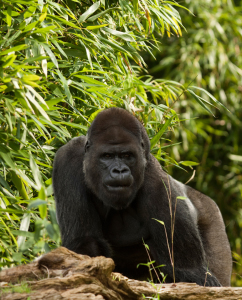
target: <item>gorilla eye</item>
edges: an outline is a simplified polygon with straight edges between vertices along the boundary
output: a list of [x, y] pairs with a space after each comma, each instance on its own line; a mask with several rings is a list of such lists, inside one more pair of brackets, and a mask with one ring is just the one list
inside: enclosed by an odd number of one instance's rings
[[122, 157], [127, 159], [131, 158], [132, 154], [130, 153], [124, 153], [122, 156]]
[[105, 158], [111, 158], [112, 156], [112, 154], [106, 153], [102, 156]]

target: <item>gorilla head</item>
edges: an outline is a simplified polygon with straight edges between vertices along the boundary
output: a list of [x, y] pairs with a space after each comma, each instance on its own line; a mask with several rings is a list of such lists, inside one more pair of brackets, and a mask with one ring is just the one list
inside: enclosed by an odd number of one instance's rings
[[85, 181], [88, 188], [106, 205], [115, 209], [123, 209], [130, 205], [141, 186], [144, 180], [144, 173], [149, 153], [149, 139], [142, 125], [136, 118], [126, 111], [118, 108], [113, 108], [104, 111], [96, 117], [88, 132], [88, 139], [85, 148], [84, 167]]

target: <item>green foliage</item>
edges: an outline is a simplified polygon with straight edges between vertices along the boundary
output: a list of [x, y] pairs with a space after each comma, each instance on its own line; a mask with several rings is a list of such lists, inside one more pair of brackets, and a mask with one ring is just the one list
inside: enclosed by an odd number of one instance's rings
[[[140, 111], [139, 116], [153, 137], [160, 129], [162, 121], [177, 124], [179, 119], [175, 112], [162, 103], [164, 97], [174, 99], [184, 88], [177, 82], [153, 81], [151, 76], [140, 76], [141, 70], [145, 70], [145, 64], [139, 50], [144, 50], [152, 53], [156, 40], [153, 33], [165, 34], [165, 30], [180, 32], [181, 19], [174, 7], [176, 3], [168, 2], [158, 3], [150, 1], [130, 2], [122, 0], [118, 3], [101, 1], [92, 2], [60, 1], [10, 0], [1, 2], [0, 18], [0, 116], [1, 120], [0, 137], [0, 160], [1, 164], [0, 175], [0, 253], [2, 267], [28, 261], [40, 253], [46, 252], [60, 245], [60, 235], [55, 215], [51, 176], [53, 158], [57, 149], [73, 137], [81, 134], [85, 134], [90, 123], [98, 111], [104, 108], [117, 105], [135, 112]], [[158, 120], [153, 125], [152, 120]]]
[[15, 293], [31, 293], [31, 288], [28, 284], [27, 282], [21, 282], [20, 284], [12, 285], [11, 284], [1, 289], [0, 294], [0, 296], [4, 294]]
[[[174, 37], [162, 40], [161, 52], [155, 52], [158, 62], [153, 62], [151, 58], [145, 59], [149, 65], [151, 74], [158, 78], [163, 77], [181, 82], [193, 80], [199, 86], [205, 88], [217, 99], [225, 105], [229, 112], [223, 108], [219, 111], [209, 107], [216, 118], [206, 113], [198, 103], [198, 99], [191, 93], [195, 100], [188, 96], [184, 99], [175, 103], [174, 109], [184, 121], [172, 137], [172, 141], [177, 145], [167, 149], [167, 153], [177, 161], [189, 159], [199, 163], [194, 178], [189, 184], [214, 199], [218, 204], [224, 217], [233, 253], [234, 267], [232, 279], [232, 285], [241, 286], [242, 262], [242, 241], [241, 237], [242, 221], [242, 210], [241, 206], [242, 186], [241, 176], [242, 172], [241, 154], [242, 150], [242, 110], [241, 106], [242, 62], [241, 50], [242, 46], [241, 31], [242, 20], [241, 15], [242, 1], [236, 1], [237, 5], [233, 5], [231, 1], [220, 0], [216, 1], [209, 0], [203, 1], [202, 6], [200, 1], [188, 1], [184, 3], [197, 17], [193, 18], [184, 11], [180, 10], [183, 23], [188, 32], [179, 39]], [[186, 182], [191, 178], [193, 170], [188, 169], [186, 173], [170, 166], [169, 171], [176, 179]], [[206, 99], [206, 95], [203, 90], [199, 95]]]
[[[165, 149], [172, 144], [164, 134], [178, 127], [183, 118], [187, 119], [192, 116], [182, 114], [182, 119], [176, 111], [177, 104], [181, 105], [186, 97], [192, 95], [196, 101], [195, 108], [210, 112], [209, 103], [219, 104], [210, 93], [190, 83], [186, 88], [181, 83], [171, 80], [155, 79], [149, 74], [144, 58], [144, 53], [154, 57], [154, 51], [159, 48], [161, 38], [182, 35], [183, 26], [177, 9], [188, 11], [184, 7], [172, 1], [141, 0], [97, 1], [85, 1], [65, 0], [61, 1], [39, 0], [3, 0], [0, 4], [0, 142], [0, 267], [27, 262], [37, 255], [48, 251], [60, 245], [60, 236], [55, 214], [51, 177], [53, 158], [57, 149], [73, 137], [86, 133], [88, 127], [95, 116], [102, 109], [113, 106], [123, 107], [135, 114], [142, 122], [146, 128], [151, 140], [153, 154], [165, 165], [175, 165], [179, 168], [183, 169]], [[193, 166], [194, 162], [182, 161], [182, 166]], [[191, 82], [198, 75], [195, 70]], [[190, 107], [186, 104], [186, 111], [190, 111]], [[178, 52], [176, 47], [170, 47]], [[173, 147], [178, 147], [176, 142]]]

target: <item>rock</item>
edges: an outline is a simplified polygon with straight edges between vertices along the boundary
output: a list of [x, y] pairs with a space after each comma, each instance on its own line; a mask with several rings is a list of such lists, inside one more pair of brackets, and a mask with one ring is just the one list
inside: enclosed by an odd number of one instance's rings
[[[187, 283], [165, 284], [152, 284], [130, 279], [117, 273], [113, 273], [114, 267], [114, 263], [112, 259], [104, 257], [100, 257], [90, 258], [89, 256], [77, 254], [63, 247], [57, 249], [41, 257], [32, 263], [4, 270], [0, 274], [0, 296], [1, 300], [17, 300], [28, 299], [35, 300], [39, 299], [52, 300], [66, 299], [97, 300], [139, 300], [143, 299], [142, 294], [148, 297], [159, 295], [161, 299], [187, 299], [191, 300], [196, 299], [230, 299], [242, 299], [242, 288], [219, 287], [202, 287], [195, 284]], [[31, 291], [20, 293], [16, 291], [21, 282], [25, 282]]]

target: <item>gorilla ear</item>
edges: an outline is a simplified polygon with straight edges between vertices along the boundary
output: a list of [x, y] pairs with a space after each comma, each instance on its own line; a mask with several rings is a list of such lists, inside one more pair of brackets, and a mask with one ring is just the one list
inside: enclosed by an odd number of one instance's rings
[[144, 142], [142, 138], [141, 145], [143, 149], [144, 147]]
[[90, 146], [89, 141], [87, 141], [85, 145], [85, 152], [87, 152], [87, 150], [88, 150]]

